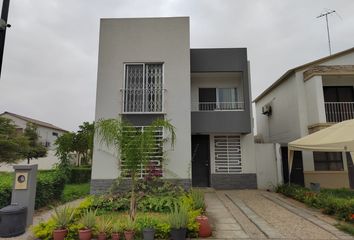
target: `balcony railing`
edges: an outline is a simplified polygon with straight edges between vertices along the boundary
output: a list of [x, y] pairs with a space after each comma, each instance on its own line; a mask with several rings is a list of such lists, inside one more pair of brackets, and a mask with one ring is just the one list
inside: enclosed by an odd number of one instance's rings
[[121, 89], [122, 95], [122, 104], [123, 102], [122, 111], [125, 113], [163, 113], [164, 111], [165, 89], [161, 89], [155, 88], [157, 89]]
[[351, 119], [354, 119], [354, 102], [325, 102], [325, 108], [326, 118], [327, 122], [339, 122]]
[[244, 102], [197, 102], [192, 104], [192, 111], [231, 111], [244, 110]]

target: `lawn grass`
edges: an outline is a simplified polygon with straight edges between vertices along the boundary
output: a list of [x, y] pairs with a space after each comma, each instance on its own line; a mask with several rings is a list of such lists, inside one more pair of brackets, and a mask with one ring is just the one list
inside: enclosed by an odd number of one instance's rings
[[62, 204], [63, 203], [75, 200], [81, 198], [85, 197], [85, 196], [89, 195], [90, 189], [90, 184], [88, 183], [84, 183], [80, 184], [66, 184], [64, 190], [61, 200]]

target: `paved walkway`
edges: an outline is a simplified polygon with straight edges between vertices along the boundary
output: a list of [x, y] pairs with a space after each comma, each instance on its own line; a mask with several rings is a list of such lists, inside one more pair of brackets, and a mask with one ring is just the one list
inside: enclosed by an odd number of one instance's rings
[[218, 191], [206, 193], [207, 214], [213, 227], [213, 239], [315, 239], [319, 240], [332, 239], [354, 239], [353, 237], [339, 230], [333, 226], [337, 221], [314, 210], [307, 208], [302, 204], [277, 194], [258, 190], [231, 190], [229, 191]]

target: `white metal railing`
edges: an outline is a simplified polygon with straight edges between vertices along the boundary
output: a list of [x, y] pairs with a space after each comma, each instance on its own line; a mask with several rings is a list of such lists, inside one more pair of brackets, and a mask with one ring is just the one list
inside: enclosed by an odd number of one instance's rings
[[243, 110], [244, 108], [244, 102], [197, 102], [192, 104], [192, 111], [226, 111], [239, 110]]
[[125, 113], [163, 113], [164, 111], [165, 89], [157, 88], [152, 89], [121, 89], [122, 95], [122, 104], [123, 102], [122, 111]]
[[326, 118], [327, 122], [339, 122], [351, 119], [354, 119], [354, 102], [325, 102], [325, 110]]

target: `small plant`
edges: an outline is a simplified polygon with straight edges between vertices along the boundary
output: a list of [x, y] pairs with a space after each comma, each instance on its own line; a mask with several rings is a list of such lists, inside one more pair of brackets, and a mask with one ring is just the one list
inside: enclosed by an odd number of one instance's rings
[[171, 227], [172, 228], [177, 229], [186, 228], [189, 219], [187, 210], [185, 207], [176, 205], [174, 210], [170, 213], [168, 217], [168, 221]]
[[137, 222], [141, 229], [147, 229], [151, 228], [150, 229], [155, 227], [157, 223], [156, 219], [152, 218], [154, 217], [149, 216], [145, 216], [140, 218], [139, 219], [138, 217]]
[[190, 194], [193, 200], [194, 208], [195, 210], [200, 209], [204, 214], [206, 207], [204, 198], [204, 194], [201, 190], [191, 189]]
[[71, 208], [67, 206], [65, 206], [59, 209], [57, 208], [54, 208], [54, 212], [52, 215], [52, 219], [54, 220], [56, 227], [56, 229], [66, 229], [73, 219], [74, 215], [74, 210]]
[[110, 232], [112, 228], [112, 219], [110, 218], [104, 217], [102, 217], [97, 219], [97, 225], [96, 223], [97, 231], [100, 233], [104, 233], [106, 234]]
[[96, 222], [96, 214], [97, 210], [94, 211], [90, 210], [86, 210], [82, 216], [80, 222], [86, 230], [87, 229], [91, 229], [95, 226]]
[[112, 226], [112, 233], [119, 233], [123, 231], [124, 227], [122, 223], [120, 221], [116, 221]]
[[129, 217], [128, 216], [127, 220], [124, 225], [124, 231], [135, 231], [136, 229], [136, 224], [134, 220], [133, 220]]

